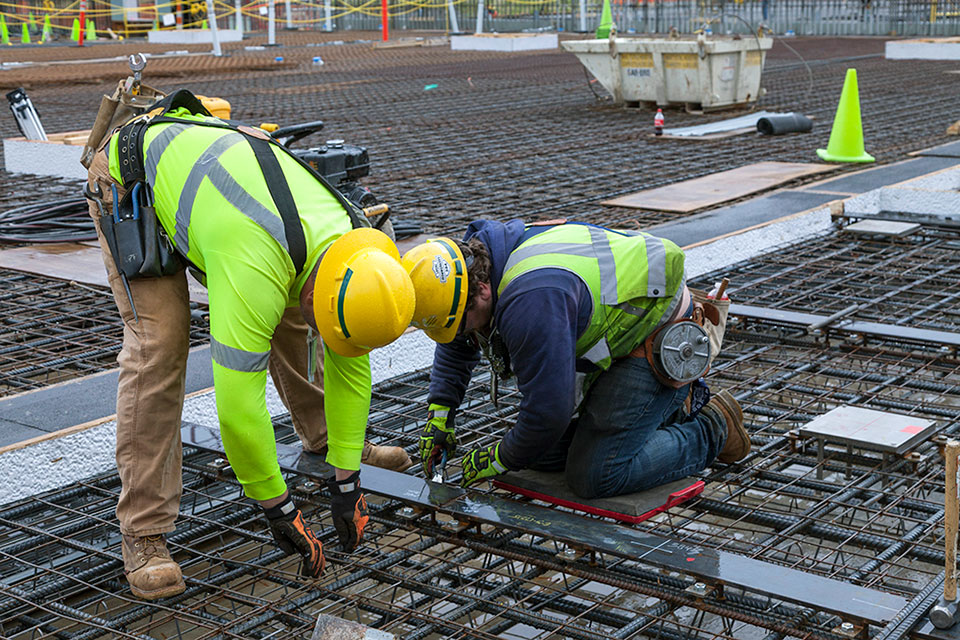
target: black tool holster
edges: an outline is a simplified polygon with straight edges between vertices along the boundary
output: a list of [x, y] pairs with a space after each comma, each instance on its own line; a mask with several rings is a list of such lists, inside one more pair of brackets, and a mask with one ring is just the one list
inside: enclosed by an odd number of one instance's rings
[[128, 279], [173, 275], [186, 266], [156, 218], [151, 187], [145, 181], [138, 181], [118, 203], [116, 186], [112, 186], [113, 192], [113, 206], [111, 212], [104, 212], [100, 219], [100, 226], [118, 270]]

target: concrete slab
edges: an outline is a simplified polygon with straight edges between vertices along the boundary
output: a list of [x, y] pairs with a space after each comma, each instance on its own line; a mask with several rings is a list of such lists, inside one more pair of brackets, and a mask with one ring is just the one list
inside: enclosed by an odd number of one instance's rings
[[851, 194], [859, 194], [945, 169], [960, 164], [960, 158], [944, 157], [919, 157], [910, 160], [853, 172], [810, 185], [800, 190], [826, 190]]
[[834, 170], [834, 166], [823, 164], [790, 163], [782, 162], [763, 162], [746, 165], [742, 167], [631, 194], [600, 203], [605, 205], [665, 211], [690, 212], [771, 188], [797, 178]]
[[943, 157], [956, 158], [960, 159], [960, 141], [956, 141], [928, 149], [917, 152], [913, 155], [924, 157]]
[[[118, 368], [35, 390], [29, 391], [0, 399], [0, 412], [4, 422], [9, 421], [21, 425], [30, 431], [20, 431], [4, 428], [0, 429], [0, 448], [15, 444], [24, 440], [97, 420], [115, 414]], [[186, 384], [186, 393], [191, 393], [212, 387], [213, 381], [209, 345], [192, 349], [188, 357]]]
[[644, 491], [606, 498], [584, 499], [574, 493], [567, 485], [563, 472], [544, 472], [528, 470], [512, 471], [493, 482], [497, 487], [536, 499], [586, 512], [635, 523], [643, 520], [670, 506], [679, 504], [699, 494], [704, 485], [696, 478], [685, 478]]
[[83, 146], [83, 141], [79, 145], [65, 144], [59, 141], [44, 141], [28, 140], [21, 137], [4, 139], [3, 144], [4, 161], [6, 170], [12, 173], [23, 173], [82, 180], [87, 178], [87, 171], [80, 162]]
[[948, 37], [946, 38], [929, 38], [906, 40], [893, 40], [885, 42], [885, 58], [889, 60], [960, 60], [960, 39]]
[[0, 418], [0, 448], [10, 443], [17, 443], [26, 441], [46, 435], [47, 432], [32, 426], [25, 425], [5, 418]]
[[902, 237], [911, 234], [920, 229], [921, 225], [917, 223], [902, 222], [883, 220], [875, 220], [870, 219], [859, 221], [844, 228], [842, 232], [856, 235]]
[[695, 215], [679, 220], [643, 229], [653, 234], [670, 240], [682, 247], [693, 245], [716, 237], [775, 220], [782, 217], [816, 208], [839, 198], [834, 195], [791, 190], [778, 192], [767, 196]]
[[554, 33], [527, 34], [523, 33], [512, 33], [508, 34], [481, 34], [454, 36], [450, 37], [451, 51], [490, 51], [515, 52], [536, 50], [555, 49], [559, 46], [558, 35]]
[[[148, 42], [152, 44], [185, 44], [212, 43], [212, 31], [208, 29], [185, 29], [183, 30], [158, 30], [148, 32]], [[232, 29], [218, 29], [218, 38], [221, 43], [243, 41], [242, 32]]]

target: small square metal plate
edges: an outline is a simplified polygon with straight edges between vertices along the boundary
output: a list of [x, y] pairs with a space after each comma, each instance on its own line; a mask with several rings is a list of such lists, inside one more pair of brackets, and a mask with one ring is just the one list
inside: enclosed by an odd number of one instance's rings
[[884, 220], [866, 219], [844, 227], [844, 232], [860, 235], [906, 236], [920, 229], [921, 225], [917, 223], [904, 222]]
[[933, 422], [920, 418], [856, 407], [840, 406], [822, 415], [799, 429], [800, 437], [813, 437], [827, 441], [853, 445], [867, 449], [900, 454], [910, 450], [918, 443], [933, 435], [935, 431]]

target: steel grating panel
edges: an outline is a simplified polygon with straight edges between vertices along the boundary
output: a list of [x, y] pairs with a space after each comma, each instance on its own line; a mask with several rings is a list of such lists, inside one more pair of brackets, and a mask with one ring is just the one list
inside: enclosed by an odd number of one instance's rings
[[832, 231], [790, 246], [783, 246], [724, 271], [700, 278], [699, 286], [708, 286], [722, 275], [730, 278], [730, 296], [735, 303], [775, 310], [793, 311], [829, 317], [835, 321], [846, 319], [960, 334], [960, 285], [960, 231], [923, 226], [920, 230], [906, 237], [856, 237]]

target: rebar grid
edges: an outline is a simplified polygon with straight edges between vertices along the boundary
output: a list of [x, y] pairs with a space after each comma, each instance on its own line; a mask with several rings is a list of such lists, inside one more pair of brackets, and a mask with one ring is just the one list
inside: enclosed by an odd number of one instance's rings
[[[155, 605], [132, 599], [120, 578], [119, 535], [112, 511], [120, 488], [113, 474], [3, 508], [0, 517], [5, 534], [0, 553], [4, 600], [0, 600], [0, 634], [14, 638], [175, 637], [179, 638], [304, 637], [318, 611], [355, 619], [407, 638], [520, 638], [697, 637], [700, 628], [719, 638], [741, 638], [783, 628], [827, 638], [838, 620], [728, 588], [722, 599], [697, 600], [684, 596], [693, 579], [674, 573], [667, 576], [633, 561], [588, 554], [561, 561], [564, 549], [554, 541], [485, 526], [479, 532], [428, 514], [408, 514], [399, 503], [372, 498], [374, 513], [364, 547], [349, 557], [336, 552], [326, 496], [314, 480], [289, 479], [307, 517], [326, 545], [331, 569], [316, 583], [297, 577], [298, 559], [279, 554], [255, 509], [214, 455], [187, 451], [181, 523], [170, 544], [187, 577], [187, 593]], [[941, 488], [933, 443], [917, 447], [918, 458], [890, 460], [870, 451], [832, 449], [822, 462], [789, 432], [815, 415], [844, 402], [888, 409], [892, 398], [900, 411], [942, 420], [960, 404], [960, 362], [868, 347], [835, 348], [811, 341], [777, 345], [757, 324], [749, 330], [731, 330], [727, 348], [710, 375], [712, 385], [730, 388], [742, 401], [757, 450], [744, 465], [710, 469], [708, 489], [699, 501], [660, 516], [646, 526], [664, 535], [906, 595], [915, 594], [942, 564]], [[371, 438], [414, 451], [426, 404], [428, 374], [420, 371], [377, 385], [371, 415]], [[510, 423], [520, 399], [508, 385], [496, 409], [489, 401], [488, 372], [481, 370], [470, 387], [458, 427], [462, 448], [495, 440]], [[280, 441], [293, 442], [288, 420], [281, 420]], [[814, 476], [819, 466], [827, 473], [821, 481]], [[958, 426], [947, 419], [946, 432]]]
[[[114, 366], [122, 341], [122, 325], [111, 293], [107, 289], [4, 269], [0, 269], [0, 304], [4, 310], [0, 325], [0, 396], [36, 388], [71, 378], [104, 370]], [[207, 321], [198, 315], [191, 320], [191, 346], [202, 344], [208, 336]]]
[[[919, 231], [904, 237], [865, 237], [846, 232], [830, 231], [808, 241], [779, 248], [742, 263], [724, 273], [731, 281], [731, 296], [736, 303], [829, 316], [858, 305], [847, 317], [908, 327], [954, 332], [960, 331], [960, 314], [957, 310], [960, 293], [956, 286], [960, 273], [960, 230], [923, 226]], [[701, 278], [701, 284], [709, 284], [711, 277]]]

